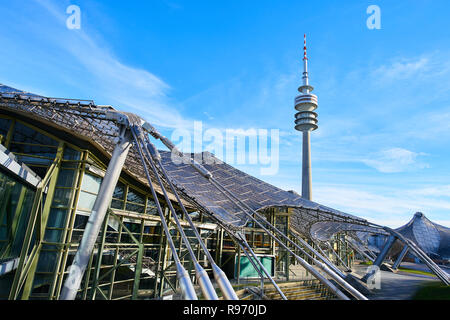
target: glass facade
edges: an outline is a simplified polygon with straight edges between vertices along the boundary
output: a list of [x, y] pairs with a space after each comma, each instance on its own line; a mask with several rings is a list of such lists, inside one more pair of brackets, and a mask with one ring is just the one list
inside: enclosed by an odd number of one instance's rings
[[11, 122], [11, 132], [12, 130], [11, 140], [6, 147], [17, 156], [20, 161], [26, 164], [43, 179], [47, 170], [55, 158], [58, 146], [58, 141], [47, 136], [18, 121]]
[[0, 118], [0, 143], [2, 144], [6, 144], [4, 143], [7, 137], [9, 128], [11, 123], [11, 120], [9, 119]]
[[145, 211], [145, 206], [146, 202], [145, 200], [145, 196], [137, 191], [132, 189], [133, 188], [129, 188], [127, 195], [127, 197], [126, 210], [140, 213], [144, 213]]
[[[36, 226], [31, 237], [30, 252], [40, 244], [35, 265], [31, 265], [26, 279], [16, 294], [17, 299], [57, 299], [90, 215], [102, 182], [101, 172], [107, 168], [90, 151], [81, 149], [61, 139], [20, 120], [0, 115], [0, 142], [20, 160], [47, 182], [40, 200], [41, 205], [36, 212], [31, 213], [36, 191], [0, 172], [0, 206], [1, 210], [0, 229], [0, 246], [2, 258], [20, 257], [27, 226], [33, 213], [45, 226], [41, 241], [36, 240], [38, 230]], [[133, 182], [121, 177], [114, 190], [108, 221], [100, 235], [77, 297], [81, 299], [130, 299], [138, 293], [144, 297], [156, 297], [177, 286], [176, 274], [163, 232], [154, 200], [149, 191], [140, 190]], [[219, 233], [216, 229], [200, 229], [201, 236], [213, 255], [217, 255], [218, 244], [217, 237]], [[179, 251], [180, 257], [187, 270], [192, 270], [192, 264], [181, 243], [180, 233], [172, 226], [171, 234]], [[17, 271], [0, 277], [1, 299], [6, 299]], [[199, 253], [198, 259], [208, 266], [191, 229], [187, 228], [186, 233], [192, 240], [193, 249]], [[193, 217], [200, 225], [210, 221], [201, 214], [194, 212]], [[137, 265], [140, 244], [142, 244], [142, 265]], [[163, 210], [167, 210], [165, 202], [159, 199]], [[138, 287], [133, 286], [137, 278], [140, 283]], [[102, 254], [97, 254], [101, 245], [103, 249]], [[92, 163], [97, 170], [89, 170]], [[141, 270], [141, 274], [136, 275], [136, 270]]]
[[15, 258], [19, 256], [28, 220], [33, 202], [35, 191], [30, 187], [11, 175], [0, 170], [0, 193], [3, 197], [0, 197], [0, 257], [2, 260], [11, 258]]
[[[0, 257], [0, 261], [8, 261], [19, 257], [22, 247], [32, 207], [35, 194], [35, 190], [17, 178], [0, 168]], [[0, 277], [0, 299], [4, 299], [8, 298], [8, 294], [11, 287], [12, 277], [9, 273]]]
[[[36, 249], [36, 263], [29, 266], [24, 282], [16, 291], [12, 284], [20, 271], [14, 271], [0, 277], [1, 299], [8, 299], [8, 291], [14, 292], [14, 298], [31, 299], [58, 299], [62, 288], [100, 189], [106, 166], [91, 151], [83, 149], [20, 120], [0, 116], [0, 141], [46, 182], [38, 210], [31, 212], [36, 191], [0, 171], [0, 250], [1, 258], [18, 258], [21, 254], [27, 227], [33, 216], [43, 224], [43, 234], [38, 236], [39, 230], [36, 225], [30, 239], [29, 253]], [[135, 181], [121, 177], [115, 188], [106, 221], [103, 225], [76, 299], [118, 299], [155, 298], [163, 295], [169, 290], [177, 290], [176, 272], [168, 245], [162, 229], [156, 204], [149, 190], [142, 190]], [[199, 228], [199, 233], [210, 252], [229, 277], [255, 277], [245, 257], [238, 252], [234, 243], [210, 218], [197, 211], [190, 211], [189, 215]], [[284, 251], [274, 244], [270, 237], [250, 221], [244, 230], [247, 241], [262, 260], [277, 277], [283, 276], [287, 277], [289, 261]], [[192, 262], [181, 240], [180, 233], [169, 218], [170, 231], [182, 263], [188, 271], [194, 274]], [[199, 262], [211, 273], [210, 265], [195, 237], [193, 230], [186, 226], [185, 230]], [[284, 232], [288, 232], [288, 213], [269, 210], [265, 217]], [[165, 215], [171, 215], [164, 200], [159, 200]], [[177, 216], [184, 218], [174, 202]]]
[[91, 211], [93, 207], [95, 201], [102, 181], [102, 178], [93, 175], [85, 172], [83, 179], [81, 187], [81, 191], [79, 196], [78, 207], [79, 210]]

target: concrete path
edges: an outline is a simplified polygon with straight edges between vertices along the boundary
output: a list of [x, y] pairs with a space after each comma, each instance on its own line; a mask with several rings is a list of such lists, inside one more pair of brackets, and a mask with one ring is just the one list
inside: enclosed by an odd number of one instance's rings
[[[422, 275], [399, 273], [395, 273], [384, 271], [380, 271], [380, 290], [372, 289], [372, 294], [367, 296], [371, 300], [410, 300], [421, 286], [425, 283], [432, 282], [440, 282], [435, 278]], [[368, 266], [361, 265], [353, 266], [354, 274], [360, 278], [366, 273]]]

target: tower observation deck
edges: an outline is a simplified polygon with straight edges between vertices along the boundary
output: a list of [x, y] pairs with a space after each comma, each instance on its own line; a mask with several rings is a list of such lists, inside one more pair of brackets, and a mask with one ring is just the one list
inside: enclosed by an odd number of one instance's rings
[[308, 63], [306, 43], [306, 35], [304, 35], [304, 48], [303, 67], [304, 67], [302, 79], [303, 83], [297, 90], [301, 93], [295, 99], [295, 109], [298, 111], [295, 115], [295, 129], [303, 133], [302, 165], [302, 197], [308, 200], [312, 200], [311, 183], [311, 167], [310, 144], [310, 132], [318, 128], [317, 121], [317, 113], [313, 111], [316, 110], [318, 106], [318, 101], [317, 96], [311, 93], [314, 88], [309, 84], [308, 73]]

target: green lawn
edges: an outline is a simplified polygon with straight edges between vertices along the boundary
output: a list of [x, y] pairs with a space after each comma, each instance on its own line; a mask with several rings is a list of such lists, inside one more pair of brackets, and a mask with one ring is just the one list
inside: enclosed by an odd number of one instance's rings
[[424, 275], [436, 277], [436, 275], [430, 272], [426, 271], [417, 270], [401, 267], [399, 267], [398, 270], [399, 271], [410, 273]]
[[446, 286], [446, 285], [440, 282], [433, 282], [431, 283], [427, 283], [422, 286], [421, 287], [416, 293], [412, 299], [415, 300], [450, 300], [450, 286]]

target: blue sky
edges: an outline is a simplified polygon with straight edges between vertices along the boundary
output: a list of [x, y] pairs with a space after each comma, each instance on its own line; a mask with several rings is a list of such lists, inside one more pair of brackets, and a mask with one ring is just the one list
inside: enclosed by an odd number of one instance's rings
[[[293, 101], [301, 81], [302, 34], [307, 33], [310, 79], [319, 98], [319, 129], [312, 133], [313, 200], [385, 225], [396, 227], [406, 223], [416, 211], [421, 211], [432, 220], [450, 227], [450, 21], [450, 4], [447, 0], [419, 1], [173, 1], [71, 1], [32, 0], [0, 2], [0, 61], [0, 83], [47, 96], [93, 99], [99, 104], [109, 104], [119, 109], [139, 113], [169, 136], [174, 128], [192, 129], [194, 121], [202, 121], [205, 128], [234, 129], [279, 129], [280, 169], [276, 175], [261, 176], [258, 165], [241, 165], [237, 167], [283, 189], [301, 191], [301, 135], [293, 129], [294, 114]], [[66, 29], [66, 8], [72, 4], [81, 7], [81, 30]], [[381, 8], [381, 30], [368, 30], [366, 8], [373, 3]]]

